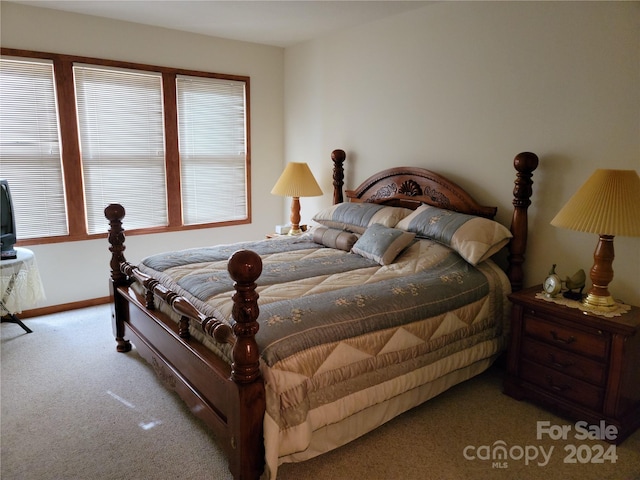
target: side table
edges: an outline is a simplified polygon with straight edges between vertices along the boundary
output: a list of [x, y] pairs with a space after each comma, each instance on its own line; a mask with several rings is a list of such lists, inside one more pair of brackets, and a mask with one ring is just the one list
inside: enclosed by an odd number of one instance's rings
[[0, 261], [0, 312], [2, 316], [2, 322], [9, 322], [18, 324], [28, 333], [33, 332], [15, 315], [34, 305], [45, 298], [44, 291], [37, 266], [34, 253], [28, 249], [16, 246], [17, 258]]
[[640, 314], [640, 308], [631, 306], [627, 312], [611, 317], [592, 314], [538, 297], [543, 287], [539, 286], [513, 293], [510, 297], [513, 307], [511, 321], [511, 337], [508, 353], [507, 373], [504, 384], [505, 393], [517, 399], [526, 399], [542, 405], [572, 419], [599, 426], [602, 421], [617, 428], [617, 434], [613, 441], [618, 444], [640, 427]]

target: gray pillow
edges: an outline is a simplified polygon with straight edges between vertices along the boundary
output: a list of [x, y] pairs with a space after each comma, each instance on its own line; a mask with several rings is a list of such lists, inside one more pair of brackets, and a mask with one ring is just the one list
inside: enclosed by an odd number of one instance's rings
[[487, 259], [497, 252], [507, 244], [512, 236], [511, 232], [507, 228], [495, 221], [481, 217], [459, 213], [426, 205], [422, 205], [412, 213], [397, 223], [396, 228], [415, 233], [418, 237], [434, 240], [451, 248], [457, 252], [470, 264], [476, 265]]
[[313, 238], [314, 242], [332, 248], [349, 252], [358, 239], [356, 234], [342, 230], [330, 228], [323, 226], [319, 226], [313, 229]]
[[346, 202], [337, 204], [322, 210], [316, 214], [312, 219], [316, 222], [327, 227], [358, 233], [363, 233], [369, 225], [376, 223], [384, 225], [388, 227], [393, 227], [403, 218], [410, 214], [412, 210], [406, 208], [387, 206], [371, 203]]
[[379, 224], [372, 224], [363, 234], [354, 245], [351, 252], [375, 261], [382, 265], [387, 265], [392, 263], [397, 257], [414, 239], [416, 233], [402, 231]]

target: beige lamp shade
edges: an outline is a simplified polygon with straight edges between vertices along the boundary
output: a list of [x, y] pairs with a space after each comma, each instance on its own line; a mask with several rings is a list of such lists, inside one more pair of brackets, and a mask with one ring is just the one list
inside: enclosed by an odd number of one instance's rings
[[550, 222], [555, 226], [585, 232], [615, 236], [640, 236], [640, 178], [635, 170], [619, 170], [597, 169]]
[[304, 197], [319, 196], [323, 193], [315, 179], [307, 163], [299, 162], [292, 162], [288, 164], [273, 188], [271, 192], [272, 194], [290, 197]]

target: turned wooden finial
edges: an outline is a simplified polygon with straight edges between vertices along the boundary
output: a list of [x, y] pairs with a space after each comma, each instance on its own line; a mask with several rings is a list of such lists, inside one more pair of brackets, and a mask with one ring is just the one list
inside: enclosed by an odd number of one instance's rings
[[334, 190], [333, 203], [334, 205], [343, 202], [344, 169], [343, 164], [346, 158], [345, 150], [337, 149], [332, 152], [331, 157], [334, 164], [333, 173], [333, 182]]
[[232, 315], [236, 323], [232, 326], [236, 339], [232, 352], [232, 379], [238, 383], [248, 383], [257, 379], [260, 375], [259, 366], [259, 351], [255, 336], [259, 329], [257, 319], [259, 315], [258, 296], [255, 282], [262, 272], [262, 261], [259, 255], [249, 250], [239, 250], [230, 257], [228, 264], [228, 270], [231, 277], [234, 281], [234, 287], [236, 291], [233, 297]]
[[108, 240], [111, 246], [109, 248], [112, 254], [110, 263], [111, 277], [115, 285], [122, 285], [126, 283], [126, 275], [120, 271], [120, 264], [126, 261], [124, 256], [125, 244], [124, 246], [125, 238], [124, 230], [122, 227], [122, 221], [125, 216], [125, 210], [123, 206], [119, 204], [109, 204], [104, 211], [105, 217], [109, 220], [110, 228], [108, 232]]
[[121, 265], [127, 265], [126, 260], [123, 253], [126, 248], [124, 244], [125, 238], [122, 222], [125, 216], [125, 210], [123, 206], [118, 204], [109, 204], [104, 211], [105, 217], [109, 220], [110, 228], [108, 234], [108, 240], [111, 246], [109, 248], [112, 254], [110, 262], [111, 280], [110, 291], [115, 300], [112, 306], [112, 317], [114, 321], [115, 335], [117, 344], [116, 348], [118, 352], [127, 352], [131, 350], [131, 343], [124, 338], [124, 325], [118, 312], [122, 305], [115, 296], [115, 288], [119, 286], [125, 286], [128, 282], [128, 277], [126, 273], [121, 270]]
[[513, 292], [522, 289], [524, 275], [522, 266], [524, 262], [524, 253], [526, 249], [528, 230], [528, 217], [527, 210], [531, 203], [530, 198], [532, 194], [532, 172], [537, 168], [539, 161], [538, 157], [534, 153], [528, 152], [523, 152], [514, 157], [514, 166], [517, 172], [513, 194], [513, 202], [514, 208], [511, 225], [511, 232], [513, 236], [509, 246], [509, 267], [507, 273], [511, 283]]

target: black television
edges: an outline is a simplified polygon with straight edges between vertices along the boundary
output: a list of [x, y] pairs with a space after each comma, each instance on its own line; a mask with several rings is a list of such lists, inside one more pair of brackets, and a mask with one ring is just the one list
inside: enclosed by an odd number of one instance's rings
[[0, 250], [1, 260], [14, 259], [18, 256], [14, 246], [17, 240], [13, 204], [8, 182], [6, 179], [0, 179], [0, 240], [1, 246]]

